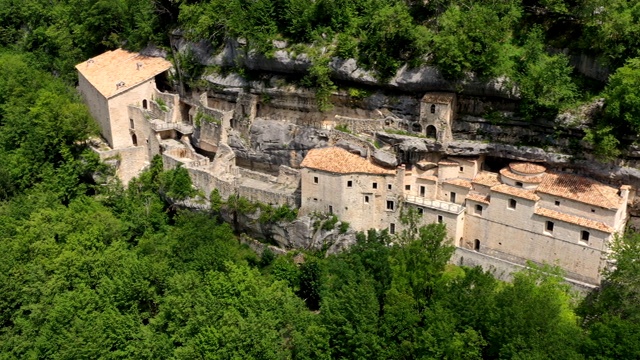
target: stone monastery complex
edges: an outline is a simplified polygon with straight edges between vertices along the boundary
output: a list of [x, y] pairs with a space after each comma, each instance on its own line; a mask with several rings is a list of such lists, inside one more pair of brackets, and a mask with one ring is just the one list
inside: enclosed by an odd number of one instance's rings
[[[269, 116], [268, 105], [259, 96], [240, 90], [232, 94], [210, 96], [206, 93], [196, 96], [186, 97], [164, 91], [172, 64], [161, 58], [144, 56], [119, 49], [105, 53], [75, 66], [79, 73], [79, 89], [100, 127], [104, 141], [95, 141], [92, 146], [102, 159], [116, 164], [118, 176], [125, 184], [145, 167], [154, 155], [162, 155], [165, 168], [181, 165], [188, 169], [194, 184], [206, 194], [217, 188], [223, 198], [235, 194], [273, 205], [287, 204], [299, 209], [299, 216], [321, 213], [335, 214], [340, 220], [348, 222], [352, 230], [387, 229], [392, 234], [401, 231], [400, 213], [403, 207], [414, 207], [424, 223], [443, 222], [458, 251], [453, 259], [461, 264], [493, 266], [498, 269], [515, 269], [529, 262], [558, 264], [570, 281], [597, 286], [601, 272], [607, 265], [610, 242], [624, 230], [628, 216], [627, 205], [633, 195], [627, 185], [615, 187], [569, 173], [552, 171], [542, 164], [516, 161], [509, 163], [497, 172], [487, 171], [485, 156], [455, 157], [423, 150], [419, 145], [409, 149], [389, 144], [386, 154], [395, 154], [398, 160], [380, 161], [382, 151], [358, 137], [335, 130], [336, 126], [346, 124], [357, 131], [359, 126], [380, 131], [395, 127], [420, 134], [422, 143], [444, 144], [452, 139], [451, 123], [455, 117], [456, 97], [455, 93], [427, 93], [420, 102], [419, 119], [408, 124], [389, 117], [377, 120], [340, 117], [315, 123], [319, 146], [291, 153], [289, 165], [264, 164], [251, 166], [237, 159], [235, 144], [254, 135], [252, 128]], [[286, 130], [290, 125], [287, 119], [272, 122]]]

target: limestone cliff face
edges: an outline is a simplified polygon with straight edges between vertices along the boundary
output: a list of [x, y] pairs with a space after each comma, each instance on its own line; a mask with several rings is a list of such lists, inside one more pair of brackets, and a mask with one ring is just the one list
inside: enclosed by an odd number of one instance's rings
[[[517, 99], [519, 94], [506, 78], [499, 78], [487, 80], [476, 78], [473, 74], [458, 82], [452, 82], [444, 78], [438, 69], [432, 66], [426, 66], [416, 69], [411, 69], [405, 66], [398, 70], [397, 74], [387, 82], [381, 82], [369, 71], [358, 66], [356, 60], [334, 58], [330, 64], [335, 79], [362, 85], [380, 87], [409, 92], [444, 91], [455, 91], [474, 96], [484, 96]], [[306, 54], [299, 54], [286, 48], [286, 44], [281, 42], [274, 54], [268, 57], [253, 51], [249, 51], [244, 44], [236, 40], [228, 40], [221, 51], [212, 48], [208, 43], [203, 41], [195, 43], [188, 41], [176, 32], [171, 39], [172, 47], [180, 52], [191, 52], [197, 61], [205, 65], [213, 65], [232, 68], [241, 65], [250, 70], [284, 74], [304, 74], [313, 62]]]

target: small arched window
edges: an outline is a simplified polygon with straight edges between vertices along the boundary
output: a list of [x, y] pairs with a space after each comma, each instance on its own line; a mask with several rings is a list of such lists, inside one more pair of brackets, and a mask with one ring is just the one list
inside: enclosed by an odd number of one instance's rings
[[134, 134], [131, 135], [133, 146], [138, 146], [137, 143], [137, 136]]
[[148, 107], [148, 103], [146, 99], [144, 99], [142, 103], [143, 107], [143, 109], [147, 109]]
[[436, 110], [436, 105], [434, 104], [432, 104], [430, 108], [430, 113], [434, 114]]
[[474, 242], [474, 249], [475, 251], [479, 251], [480, 249], [480, 241], [479, 239], [475, 239]]

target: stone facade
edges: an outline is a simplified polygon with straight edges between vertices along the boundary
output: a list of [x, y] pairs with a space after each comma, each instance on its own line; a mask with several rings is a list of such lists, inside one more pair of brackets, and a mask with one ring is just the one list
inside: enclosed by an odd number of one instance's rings
[[599, 283], [601, 270], [607, 266], [610, 241], [623, 231], [626, 223], [629, 189], [626, 185], [617, 189], [586, 178], [564, 173], [547, 172], [545, 166], [529, 163], [514, 163], [497, 173], [482, 171], [484, 158], [448, 158], [433, 162], [423, 161], [408, 171], [403, 164], [393, 170], [379, 167], [369, 160], [339, 148], [311, 150], [301, 165], [301, 188], [302, 194], [301, 213], [324, 212], [334, 213], [342, 220], [349, 222], [356, 231], [364, 231], [371, 228], [388, 229], [392, 233], [401, 230], [399, 207], [406, 206], [415, 207], [423, 223], [442, 222], [456, 246], [508, 262], [523, 265], [528, 261], [556, 264], [566, 271], [568, 277], [576, 281], [591, 284]]

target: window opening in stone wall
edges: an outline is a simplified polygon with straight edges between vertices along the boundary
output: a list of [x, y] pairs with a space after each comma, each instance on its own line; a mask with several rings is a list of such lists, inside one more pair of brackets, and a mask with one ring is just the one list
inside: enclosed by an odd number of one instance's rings
[[591, 212], [594, 213], [597, 211], [595, 209], [591, 209]]
[[560, 201], [555, 201], [555, 206], [560, 206]]
[[475, 251], [479, 251], [480, 249], [480, 241], [479, 239], [475, 239], [474, 242], [474, 249]]
[[456, 201], [456, 194], [455, 192], [451, 192], [450, 195], [450, 202], [455, 203]]
[[511, 209], [515, 209], [517, 204], [516, 200], [514, 199], [509, 199], [508, 204], [508, 208]]
[[134, 120], [132, 119], [130, 119], [130, 128], [133, 129], [134, 129]]
[[392, 184], [388, 184], [387, 187], [388, 190], [392, 190]]
[[434, 114], [436, 110], [436, 105], [434, 104], [432, 104], [430, 108], [430, 113]]
[[424, 209], [419, 207], [417, 210], [419, 215], [423, 215], [424, 213]]
[[378, 187], [378, 186], [377, 182], [373, 182], [372, 184], [372, 188], [375, 189], [379, 188]]
[[475, 213], [478, 215], [482, 215], [483, 208], [482, 205], [478, 205], [478, 203], [475, 207]]
[[131, 135], [133, 146], [138, 146], [137, 141], [137, 136], [134, 134]]
[[411, 185], [405, 185], [405, 189], [406, 191], [410, 191], [411, 189]]
[[347, 186], [348, 188], [352, 188], [353, 186], [353, 182], [352, 180], [348, 180], [347, 182]]
[[368, 195], [365, 195], [364, 198], [364, 203], [367, 204], [369, 203], [370, 199]]
[[522, 188], [523, 187], [523, 183], [518, 181], [516, 182], [515, 183], [516, 187]]
[[333, 206], [329, 205], [328, 208], [328, 212], [331, 214], [333, 214]]
[[459, 167], [459, 172], [463, 172], [464, 171], [464, 167], [462, 166]]
[[394, 209], [395, 204], [394, 201], [390, 200], [387, 200], [386, 205], [386, 209], [390, 211], [393, 211]]
[[438, 215], [437, 219], [438, 223], [443, 223], [443, 217], [442, 215]]
[[554, 222], [550, 221], [546, 221], [545, 228], [546, 231], [550, 233], [552, 233], [554, 229]]
[[585, 230], [581, 231], [581, 241], [586, 242], [590, 241], [589, 240], [590, 234], [588, 231], [583, 231]]
[[437, 132], [435, 126], [431, 125], [428, 125], [426, 129], [426, 137], [429, 138], [436, 139], [437, 135]]
[[316, 202], [318, 201], [318, 198], [313, 198], [313, 201]]
[[389, 233], [391, 234], [395, 234], [395, 223], [390, 223], [389, 228]]
[[318, 184], [319, 182], [319, 178], [316, 176], [313, 177], [313, 182], [314, 184]]
[[424, 186], [420, 186], [420, 196], [423, 197], [426, 195], [426, 187]]
[[412, 126], [412, 131], [414, 132], [421, 133], [422, 131], [422, 126], [418, 123], [413, 123]]
[[142, 101], [143, 109], [147, 109], [148, 108], [148, 104], [146, 99], [145, 99]]

